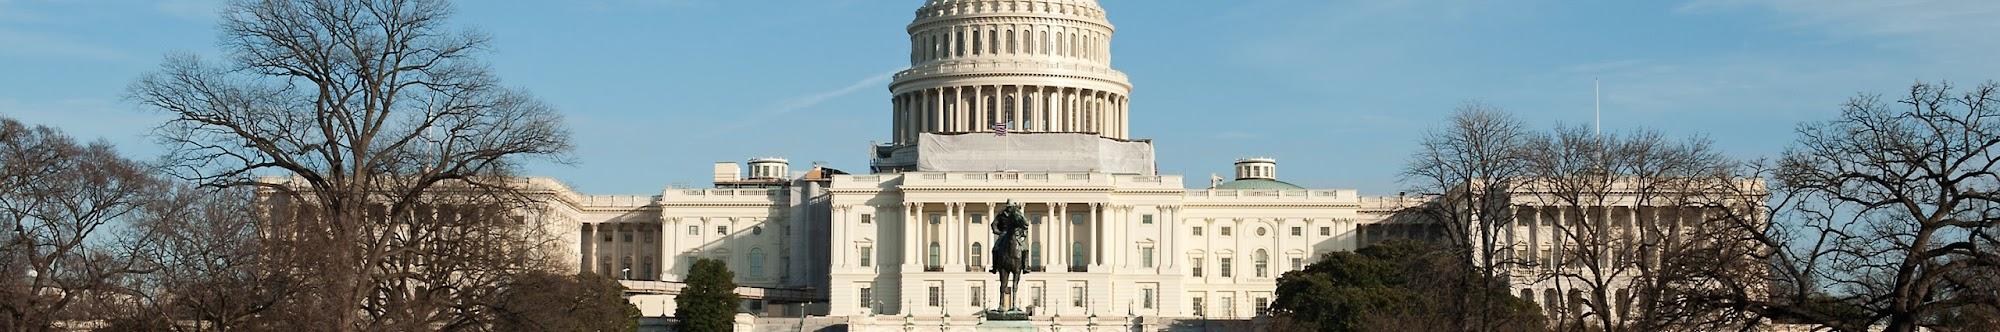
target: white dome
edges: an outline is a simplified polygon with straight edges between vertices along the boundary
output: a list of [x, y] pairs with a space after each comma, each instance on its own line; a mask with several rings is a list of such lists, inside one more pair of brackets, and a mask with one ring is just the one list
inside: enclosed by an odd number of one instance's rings
[[1128, 124], [1128, 97], [1132, 88], [1125, 74], [1112, 67], [1111, 39], [1115, 31], [1096, 0], [927, 0], [917, 13], [907, 28], [911, 41], [910, 68], [896, 74], [889, 88], [894, 96], [892, 141], [898, 146], [915, 144], [921, 134], [949, 134], [1004, 131], [1016, 133], [1085, 133], [1113, 139], [1131, 139]]

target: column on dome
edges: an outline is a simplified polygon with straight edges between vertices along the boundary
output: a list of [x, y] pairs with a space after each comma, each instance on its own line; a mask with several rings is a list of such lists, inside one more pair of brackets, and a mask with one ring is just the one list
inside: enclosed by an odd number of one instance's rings
[[1014, 87], [1014, 93], [1011, 97], [1012, 103], [1011, 108], [1004, 111], [1005, 112], [996, 111], [996, 113], [1019, 114], [1030, 108], [1022, 102], [1027, 98], [1026, 86], [1015, 85]]
[[1125, 119], [1123, 112], [1117, 107], [1114, 101], [1116, 95], [1108, 92], [1100, 95], [1097, 99], [1097, 103], [1108, 112], [1114, 115], [1113, 121], [1109, 122], [1119, 127], [1114, 130], [1117, 134], [1112, 137], [1121, 138], [1127, 137], [1122, 124]]
[[1125, 129], [1124, 131], [1127, 136], [1124, 137], [1130, 137], [1130, 127], [1129, 118], [1130, 114], [1129, 105], [1129, 98], [1121, 95], [1118, 100], [1118, 107], [1125, 120], [1120, 122]]
[[[1076, 98], [1076, 101], [1080, 108], [1086, 112], [1092, 113], [1095, 116], [1102, 114], [1101, 109], [1097, 107], [1092, 101], [1092, 98], [1096, 91], [1090, 90], [1080, 90]], [[1100, 130], [1100, 135], [1109, 136], [1113, 133], [1106, 130]]]
[[1084, 118], [1084, 128], [1080, 128], [1079, 132], [1098, 132], [1098, 130], [1088, 130], [1090, 122], [1096, 119], [1096, 110], [1090, 107], [1090, 102], [1085, 102], [1089, 98], [1084, 98], [1084, 94], [1090, 94], [1090, 90], [1080, 90], [1076, 99], [1076, 118]]
[[[1099, 109], [1109, 114], [1110, 121], [1107, 122], [1115, 125], [1119, 119], [1115, 110], [1110, 108], [1105, 101], [1105, 97], [1106, 93], [1102, 91], [1093, 91], [1090, 97], [1091, 103], [1093, 108]], [[1108, 136], [1116, 138], [1122, 137], [1122, 133], [1118, 130], [1115, 127]]]
[[978, 89], [982, 91], [980, 99], [982, 105], [971, 110], [965, 120], [962, 124], [962, 132], [981, 132], [980, 122], [985, 118], [995, 103], [994, 97], [1005, 94], [1000, 91], [986, 92], [983, 86]]
[[922, 90], [918, 90], [904, 93], [906, 104], [903, 111], [903, 122], [898, 128], [898, 133], [903, 139], [905, 143], [915, 143], [915, 128], [919, 114], [924, 107], [927, 100]]

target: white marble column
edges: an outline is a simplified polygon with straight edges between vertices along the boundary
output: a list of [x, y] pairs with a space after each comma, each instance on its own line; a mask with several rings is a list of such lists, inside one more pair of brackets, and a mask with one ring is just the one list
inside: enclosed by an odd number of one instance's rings
[[1107, 264], [1103, 264], [1103, 240], [1104, 236], [1101, 228], [1106, 221], [1103, 215], [1105, 211], [1103, 203], [1088, 203], [1088, 212], [1087, 231], [1092, 243], [1086, 255], [1087, 258], [1091, 260], [1091, 265], [1096, 266], [1099, 270], [1106, 268]]
[[920, 203], [906, 202], [904, 207], [905, 213], [905, 217], [902, 223], [901, 235], [903, 244], [903, 249], [901, 255], [903, 258], [901, 264], [906, 271], [917, 265], [916, 252], [915, 248], [918, 235], [916, 231], [920, 212], [919, 213]]
[[954, 202], [948, 205], [950, 211], [944, 225], [943, 240], [941, 246], [943, 258], [947, 265], [960, 268], [946, 271], [962, 271], [964, 246], [966, 245], [963, 234], [964, 223], [962, 203]]
[[847, 223], [851, 219], [848, 214], [851, 210], [849, 206], [841, 205], [832, 207], [832, 236], [829, 250], [833, 250], [830, 254], [835, 261], [831, 266], [842, 268], [848, 267], [850, 253], [848, 235], [850, 228], [855, 226]]
[[1083, 263], [1072, 261], [1070, 251], [1073, 250], [1074, 235], [1075, 229], [1072, 225], [1073, 220], [1068, 217], [1067, 204], [1059, 203], [1049, 203], [1054, 218], [1057, 222], [1057, 226], [1061, 230], [1058, 234], [1059, 238], [1059, 260], [1066, 266], [1075, 266]]
[[1156, 218], [1154, 241], [1154, 266], [1145, 270], [1156, 273], [1167, 267], [1174, 266], [1172, 257], [1181, 257], [1174, 254], [1173, 246], [1175, 242], [1172, 235], [1175, 228], [1176, 220], [1173, 215], [1174, 206], [1162, 206], [1159, 210], [1159, 214]]

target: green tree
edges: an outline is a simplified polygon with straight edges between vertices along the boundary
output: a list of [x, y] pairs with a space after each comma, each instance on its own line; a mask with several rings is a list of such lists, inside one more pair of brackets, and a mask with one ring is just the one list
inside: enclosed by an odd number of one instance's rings
[[1465, 288], [1450, 287], [1460, 277], [1477, 277], [1470, 264], [1435, 246], [1411, 242], [1390, 242], [1364, 248], [1356, 252], [1333, 252], [1323, 255], [1321, 260], [1299, 271], [1289, 272], [1280, 278], [1277, 287], [1278, 298], [1272, 304], [1273, 313], [1278, 316], [1283, 330], [1317, 331], [1435, 330], [1457, 330], [1455, 316], [1468, 313], [1458, 309], [1462, 300], [1489, 313], [1494, 321], [1489, 327], [1505, 331], [1535, 331], [1544, 329], [1545, 320], [1533, 304], [1504, 293], [1504, 283], [1499, 280], [1483, 280], [1500, 286], [1473, 289], [1496, 289], [1481, 296], [1458, 293]]
[[676, 297], [677, 308], [675, 315], [680, 321], [681, 331], [728, 331], [732, 329], [734, 319], [740, 300], [734, 292], [735, 287], [734, 276], [723, 261], [711, 259], [701, 259], [694, 262], [686, 281], [686, 285]]
[[525, 274], [508, 283], [495, 310], [498, 318], [495, 326], [502, 331], [636, 331], [640, 311], [623, 297], [624, 288], [612, 279], [587, 273], [579, 275], [565, 275], [537, 272]]

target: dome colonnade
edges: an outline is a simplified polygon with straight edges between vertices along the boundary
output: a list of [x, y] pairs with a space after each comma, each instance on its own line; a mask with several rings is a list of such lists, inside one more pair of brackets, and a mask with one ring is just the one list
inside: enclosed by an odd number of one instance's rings
[[1124, 74], [1110, 67], [1110, 38], [1115, 30], [1106, 19], [1103, 10], [1094, 0], [931, 0], [916, 12], [916, 20], [907, 27], [912, 45], [910, 69], [897, 73], [890, 87], [893, 94], [893, 140], [896, 145], [912, 145], [921, 133], [991, 132], [1000, 124], [1012, 132], [1088, 133], [1108, 138], [1127, 139], [1130, 84]]

